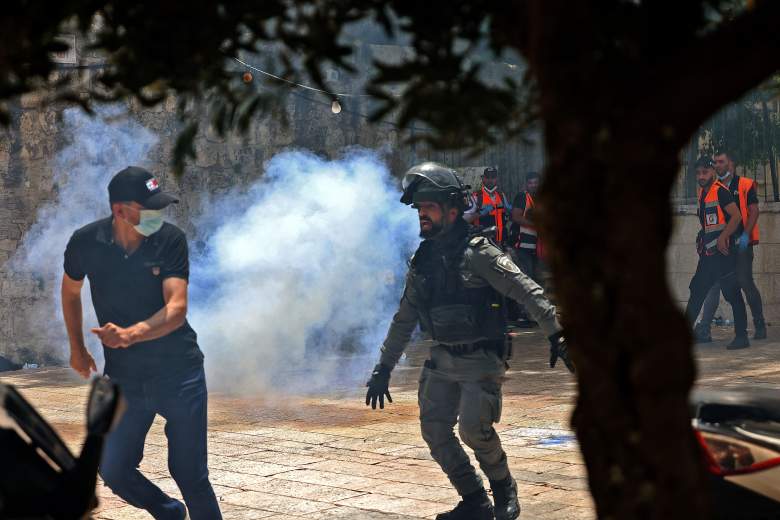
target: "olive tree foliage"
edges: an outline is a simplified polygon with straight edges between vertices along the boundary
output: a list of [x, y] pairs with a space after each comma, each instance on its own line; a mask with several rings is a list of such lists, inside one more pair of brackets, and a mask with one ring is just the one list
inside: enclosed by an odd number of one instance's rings
[[[397, 65], [377, 64], [373, 80], [365, 89], [381, 103], [373, 115], [376, 120], [391, 111], [401, 127], [409, 126], [415, 119], [433, 130], [422, 137], [439, 146], [483, 146], [507, 134], [518, 132], [528, 120], [527, 90], [509, 76], [501, 85], [489, 85], [481, 80], [480, 69], [492, 50], [498, 55], [506, 43], [492, 37], [495, 17], [501, 16], [500, 2], [407, 3], [339, 1], [193, 2], [161, 1], [132, 3], [78, 0], [53, 3], [40, 0], [11, 0], [5, 4], [0, 30], [5, 41], [0, 53], [0, 122], [9, 123], [8, 102], [24, 93], [46, 91], [45, 102], [72, 102], [90, 112], [95, 103], [133, 99], [145, 106], [155, 106], [171, 94], [177, 95], [179, 112], [186, 125], [180, 134], [174, 156], [179, 169], [183, 159], [194, 154], [192, 142], [199, 127], [196, 112], [208, 109], [213, 126], [221, 134], [231, 129], [244, 130], [257, 114], [274, 112], [283, 118], [281, 98], [291, 89], [289, 84], [262, 77], [265, 88], [241, 81], [241, 72], [232, 58], [248, 54], [288, 81], [308, 84], [332, 93], [322, 73], [325, 67], [356, 73], [349, 58], [355, 48], [344, 34], [352, 25], [369, 21], [379, 24], [393, 38], [403, 33], [414, 50], [409, 61]], [[88, 68], [64, 69], [51, 61], [50, 53], [67, 49], [57, 35], [74, 30], [84, 34], [88, 42], [85, 50], [105, 58], [105, 66], [94, 72], [89, 83], [78, 80]], [[388, 87], [404, 84], [402, 97], [391, 94]]]
[[[257, 113], [273, 112], [288, 89], [283, 82], [262, 90], [242, 81], [231, 58], [243, 53], [258, 53], [279, 68], [279, 75], [291, 81], [309, 83], [325, 91], [333, 91], [322, 76], [325, 66], [355, 72], [349, 60], [353, 47], [343, 37], [349, 25], [370, 20], [382, 26], [390, 36], [401, 37], [413, 50], [402, 63], [377, 63], [365, 91], [381, 103], [372, 116], [376, 120], [392, 113], [400, 127], [407, 127], [415, 121], [432, 130], [416, 137], [439, 147], [477, 148], [520, 132], [536, 119], [538, 102], [532, 70], [521, 79], [507, 75], [501, 84], [487, 84], [480, 73], [487, 60], [500, 57], [507, 49], [523, 51], [535, 1], [395, 2], [342, 0], [293, 2], [284, 0], [219, 2], [138, 1], [130, 4], [100, 0], [69, 0], [54, 3], [41, 0], [10, 0], [4, 4], [0, 32], [5, 36], [0, 58], [0, 122], [8, 122], [8, 101], [28, 92], [47, 90], [47, 100], [73, 102], [90, 112], [94, 103], [133, 99], [148, 107], [159, 103], [171, 93], [176, 93], [182, 118], [187, 122], [176, 147], [175, 160], [180, 169], [184, 157], [194, 155], [192, 142], [199, 125], [192, 109], [208, 107], [214, 127], [221, 134], [230, 129], [244, 130]], [[602, 13], [588, 32], [598, 41], [587, 42], [605, 66], [636, 66], [650, 50], [658, 60], [740, 12], [743, 2], [708, 0], [676, 3], [615, 0], [600, 3]], [[50, 60], [50, 53], [66, 49], [58, 34], [75, 29], [88, 37], [87, 49], [105, 57], [106, 65], [86, 85], [78, 80], [84, 69], [62, 70]], [[391, 87], [402, 84], [400, 97]]]
[[753, 170], [768, 161], [768, 149], [780, 149], [780, 115], [773, 111], [764, 111], [766, 107], [780, 91], [780, 77], [774, 77], [760, 88], [753, 90], [736, 102], [725, 107], [706, 122], [700, 130], [710, 137], [703, 152], [728, 151], [740, 166]]

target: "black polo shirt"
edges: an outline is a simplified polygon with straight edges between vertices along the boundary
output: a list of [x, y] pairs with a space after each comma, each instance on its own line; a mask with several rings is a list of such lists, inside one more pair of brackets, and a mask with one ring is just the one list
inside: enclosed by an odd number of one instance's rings
[[[113, 240], [112, 217], [92, 223], [76, 231], [66, 247], [64, 267], [65, 273], [74, 280], [88, 278], [93, 303], [100, 326], [110, 322], [122, 327], [127, 327], [147, 319], [164, 307], [162, 280], [171, 277], [188, 279], [189, 271], [187, 242], [183, 231], [169, 223], [164, 223], [160, 230], [144, 240], [137, 250], [129, 255]], [[196, 333], [186, 321], [180, 328], [161, 338], [135, 344], [123, 349], [104, 348], [106, 374], [119, 378], [133, 378], [144, 379], [157, 376], [173, 370], [202, 364], [203, 356], [198, 346]]]

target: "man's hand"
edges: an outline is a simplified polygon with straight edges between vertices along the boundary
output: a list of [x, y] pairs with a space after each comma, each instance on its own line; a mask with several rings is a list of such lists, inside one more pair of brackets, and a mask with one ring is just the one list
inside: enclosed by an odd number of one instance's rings
[[134, 336], [130, 328], [122, 328], [110, 322], [99, 328], [92, 328], [91, 332], [98, 336], [102, 344], [110, 348], [124, 348], [128, 347], [134, 343]]
[[84, 346], [78, 349], [72, 349], [70, 357], [70, 366], [80, 375], [85, 379], [89, 378], [92, 372], [97, 372], [97, 368], [93, 358]]
[[493, 205], [490, 204], [482, 206], [480, 213], [481, 216], [486, 216], [491, 213], [495, 209]]
[[561, 332], [549, 337], [550, 345], [550, 357], [549, 362], [550, 368], [554, 368], [559, 357], [563, 361], [567, 368], [571, 373], [575, 373], [575, 367], [569, 356], [567, 343]]
[[741, 250], [745, 250], [748, 247], [749, 243], [749, 236], [747, 232], [743, 232], [740, 236], [737, 241], [738, 248]]
[[728, 257], [729, 251], [729, 237], [725, 233], [721, 233], [718, 237], [717, 242], [717, 248], [721, 254]]
[[371, 404], [372, 409], [376, 409], [377, 400], [379, 401], [380, 409], [384, 409], [384, 398], [387, 397], [389, 403], [393, 403], [389, 390], [389, 382], [391, 369], [386, 366], [381, 364], [377, 364], [374, 369], [370, 378], [366, 385], [368, 389], [366, 396], [366, 405]]

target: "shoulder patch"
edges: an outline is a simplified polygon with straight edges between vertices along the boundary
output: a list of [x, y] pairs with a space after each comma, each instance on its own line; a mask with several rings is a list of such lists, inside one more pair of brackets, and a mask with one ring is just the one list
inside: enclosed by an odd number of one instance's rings
[[503, 253], [496, 257], [495, 263], [496, 267], [499, 271], [505, 272], [513, 274], [519, 274], [522, 272], [519, 268], [511, 259], [507, 254]]
[[482, 236], [475, 236], [469, 240], [469, 246], [474, 247], [475, 247], [486, 244], [488, 242], [486, 238]]

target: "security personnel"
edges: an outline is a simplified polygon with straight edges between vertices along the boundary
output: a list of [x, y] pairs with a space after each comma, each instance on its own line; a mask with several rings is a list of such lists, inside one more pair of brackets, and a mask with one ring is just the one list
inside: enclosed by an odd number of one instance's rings
[[526, 190], [517, 194], [512, 203], [511, 215], [513, 224], [513, 230], [511, 242], [513, 258], [522, 271], [541, 285], [538, 251], [539, 245], [537, 229], [533, 222], [534, 200], [540, 183], [539, 174], [535, 172], [529, 172], [526, 177]]
[[740, 212], [730, 191], [715, 178], [714, 163], [709, 157], [701, 157], [696, 163], [697, 180], [701, 188], [699, 203], [698, 214], [702, 228], [697, 239], [697, 247], [700, 256], [696, 271], [690, 283], [690, 295], [686, 310], [686, 316], [691, 326], [693, 326], [707, 294], [715, 283], [719, 282], [725, 298], [731, 304], [734, 316], [735, 338], [726, 348], [732, 349], [745, 348], [749, 346], [746, 330], [746, 310], [736, 278], [736, 255], [732, 236], [741, 224]]
[[[742, 227], [734, 234], [738, 236], [736, 254], [736, 271], [737, 281], [751, 310], [755, 329], [754, 340], [766, 339], [766, 327], [761, 296], [753, 278], [753, 268], [754, 248], [759, 242], [759, 229], [758, 225], [759, 209], [755, 180], [739, 176], [733, 173], [733, 162], [727, 152], [715, 153], [715, 170], [719, 181], [729, 189], [740, 211]], [[704, 343], [711, 342], [710, 326], [719, 304], [721, 291], [720, 284], [716, 283], [709, 292], [703, 306], [702, 318], [695, 330], [697, 342]]]
[[483, 471], [490, 481], [495, 503], [495, 518], [502, 520], [518, 518], [520, 509], [516, 483], [510, 474], [505, 453], [493, 425], [501, 416], [501, 385], [507, 367], [508, 351], [502, 297], [512, 298], [525, 306], [549, 338], [551, 346], [550, 366], [554, 367], [558, 357], [573, 371], [554, 308], [545, 297], [541, 288], [521, 271], [502, 250], [485, 237], [471, 235], [461, 213], [467, 205], [465, 189], [453, 170], [431, 161], [412, 167], [404, 176], [402, 202], [418, 209], [422, 241], [410, 264], [404, 293], [381, 350], [381, 357], [367, 384], [366, 405], [383, 408], [385, 396], [392, 402], [388, 389], [390, 376], [419, 321], [423, 324], [436, 342], [422, 371], [419, 389], [419, 403], [422, 435], [432, 454], [463, 499], [452, 511], [436, 516], [441, 520], [493, 520], [494, 511], [481, 480], [452, 430], [457, 423], [461, 440], [472, 448]]
[[481, 229], [495, 227], [495, 241], [499, 244], [503, 245], [507, 235], [507, 226], [511, 205], [505, 194], [498, 189], [498, 171], [496, 167], [489, 167], [484, 169], [480, 191], [472, 193], [472, 204], [475, 209], [471, 222], [475, 226]]

